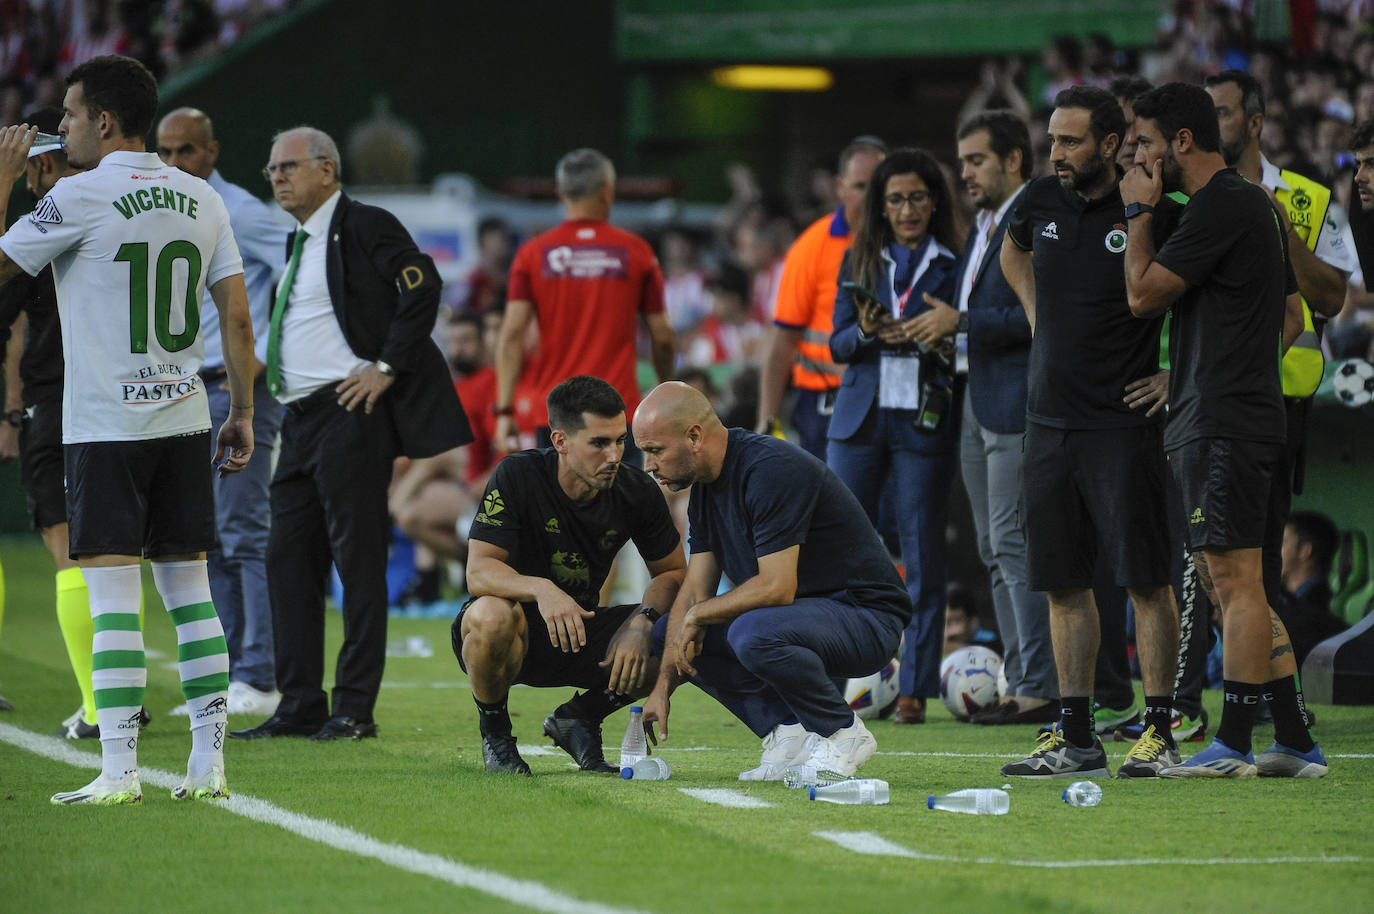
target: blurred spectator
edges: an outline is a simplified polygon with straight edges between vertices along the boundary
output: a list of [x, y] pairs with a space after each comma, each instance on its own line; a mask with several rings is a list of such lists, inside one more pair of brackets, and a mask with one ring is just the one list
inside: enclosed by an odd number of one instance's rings
[[507, 278], [513, 252], [514, 242], [512, 233], [508, 225], [499, 217], [486, 217], [480, 221], [477, 230], [477, 242], [478, 264], [468, 276], [463, 308], [468, 314], [482, 315], [495, 308], [504, 308]]
[[675, 332], [684, 335], [694, 330], [710, 311], [710, 300], [705, 287], [706, 276], [700, 265], [695, 241], [684, 229], [670, 228], [661, 233], [658, 255], [664, 278], [664, 292], [665, 310], [669, 322]]
[[782, 217], [771, 217], [760, 223], [746, 223], [740, 226], [735, 235], [734, 244], [735, 260], [750, 273], [748, 303], [752, 319], [761, 322], [772, 322], [786, 253], [795, 238], [795, 232], [789, 220]]
[[980, 612], [972, 593], [960, 583], [952, 581], [948, 585], [946, 591], [945, 621], [943, 655], [946, 656], [959, 648], [971, 646], [983, 646], [1001, 654], [1002, 646], [997, 634], [981, 626]]
[[683, 348], [686, 363], [694, 365], [757, 363], [764, 335], [764, 325], [754, 317], [749, 301], [750, 281], [745, 271], [731, 263], [723, 263], [707, 282], [706, 287], [711, 303], [711, 312]]
[[1052, 107], [1056, 97], [1063, 89], [1084, 83], [1082, 46], [1078, 39], [1068, 35], [1060, 35], [1052, 38], [1042, 47], [1041, 60], [1047, 82], [1040, 96], [1041, 106]]
[[1339, 539], [1338, 527], [1326, 515], [1310, 511], [1297, 511], [1292, 513], [1284, 529], [1282, 544], [1282, 594], [1274, 610], [1288, 631], [1299, 668], [1312, 648], [1326, 638], [1345, 630], [1349, 626], [1331, 613], [1332, 593], [1328, 582]]

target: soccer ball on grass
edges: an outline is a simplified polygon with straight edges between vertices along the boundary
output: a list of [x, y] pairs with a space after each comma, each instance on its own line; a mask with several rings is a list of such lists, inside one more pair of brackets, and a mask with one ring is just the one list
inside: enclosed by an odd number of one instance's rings
[[1001, 658], [991, 649], [980, 646], [968, 646], [955, 651], [945, 658], [940, 667], [940, 689], [942, 701], [958, 720], [967, 720], [972, 714], [995, 705], [999, 699], [998, 685], [1003, 663]]
[[868, 676], [848, 680], [844, 696], [846, 702], [859, 719], [887, 718], [894, 711], [899, 696], [898, 661], [894, 659], [888, 662], [883, 669]]

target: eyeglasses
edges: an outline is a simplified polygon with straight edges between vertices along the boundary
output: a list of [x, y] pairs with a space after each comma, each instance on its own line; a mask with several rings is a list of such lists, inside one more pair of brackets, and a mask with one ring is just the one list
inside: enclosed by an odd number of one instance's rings
[[[278, 163], [270, 163], [261, 170], [261, 174], [267, 181], [271, 182], [279, 172], [284, 178], [293, 175], [302, 163], [296, 160], [288, 160]], [[326, 160], [327, 156], [313, 156], [305, 161]]]
[[892, 194], [885, 196], [885, 203], [887, 208], [894, 211], [898, 211], [908, 204], [913, 208], [918, 208], [931, 201], [931, 194], [927, 191], [914, 191], [906, 195]]

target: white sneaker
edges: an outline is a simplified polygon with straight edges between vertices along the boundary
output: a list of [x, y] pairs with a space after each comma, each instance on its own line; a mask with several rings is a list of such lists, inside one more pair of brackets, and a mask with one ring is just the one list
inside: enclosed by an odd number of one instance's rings
[[137, 804], [142, 802], [141, 783], [136, 768], [118, 779], [107, 779], [103, 774], [88, 785], [76, 791], [60, 792], [51, 796], [51, 802], [56, 805], [76, 805], [80, 804], [106, 806]]
[[277, 691], [261, 691], [245, 682], [236, 680], [230, 682], [228, 690], [228, 714], [245, 714], [257, 716], [270, 716], [275, 713], [281, 697]]
[[814, 743], [820, 738], [799, 724], [779, 724], [764, 738], [761, 763], [758, 767], [741, 773], [738, 779], [742, 781], [775, 781], [782, 780], [784, 772], [788, 767], [801, 763], [811, 754]]
[[861, 720], [856, 716], [850, 725], [837, 731], [829, 737], [816, 737], [809, 757], [795, 765], [785, 772], [783, 778], [788, 787], [796, 788], [837, 782], [852, 777], [860, 766], [869, 759], [876, 749], [876, 741]]
[[230, 795], [227, 786], [222, 759], [214, 764], [203, 776], [195, 778], [188, 775], [184, 781], [171, 792], [172, 798], [180, 800], [199, 800], [218, 801], [227, 799]]

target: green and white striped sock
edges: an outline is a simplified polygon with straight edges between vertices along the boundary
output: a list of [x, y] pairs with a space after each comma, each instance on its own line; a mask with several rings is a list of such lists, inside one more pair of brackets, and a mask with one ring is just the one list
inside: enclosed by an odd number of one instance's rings
[[119, 780], [136, 768], [139, 721], [147, 681], [146, 662], [139, 617], [141, 578], [139, 564], [108, 567], [84, 567], [82, 572], [90, 597], [90, 607], [93, 623], [92, 656], [92, 682], [102, 746], [102, 777]]
[[211, 598], [206, 561], [153, 562], [154, 580], [176, 628], [178, 647], [178, 664], [183, 694], [188, 704], [192, 742], [187, 776], [200, 777], [214, 763], [221, 762], [227, 721], [227, 691], [229, 683], [229, 659], [225, 637]]

